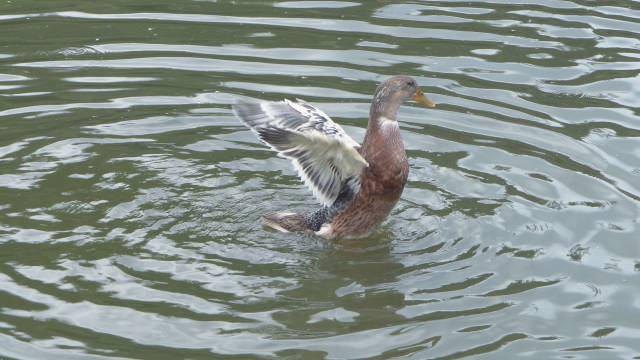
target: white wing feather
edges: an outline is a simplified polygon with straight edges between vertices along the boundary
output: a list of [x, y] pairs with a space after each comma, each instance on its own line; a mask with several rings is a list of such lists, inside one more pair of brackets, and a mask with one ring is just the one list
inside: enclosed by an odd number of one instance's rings
[[[299, 175], [312, 192], [323, 204], [330, 205], [334, 202], [346, 180], [359, 178], [362, 168], [368, 166], [367, 161], [358, 153], [359, 144], [346, 134], [343, 129], [320, 110], [298, 98], [297, 102], [285, 101], [277, 102], [239, 103], [233, 106], [234, 113], [267, 144], [281, 155], [291, 159]], [[348, 181], [351, 186], [358, 186], [359, 181]]]

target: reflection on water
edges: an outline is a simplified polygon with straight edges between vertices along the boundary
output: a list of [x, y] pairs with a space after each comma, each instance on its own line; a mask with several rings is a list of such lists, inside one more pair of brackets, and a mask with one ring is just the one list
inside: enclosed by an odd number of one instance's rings
[[[7, 4], [0, 18], [3, 28], [0, 44], [0, 336], [0, 358], [205, 358], [235, 355], [240, 358], [457, 358], [483, 355], [488, 358], [640, 358], [639, 294], [640, 146], [639, 106], [640, 6], [632, 1], [601, 3], [581, 1], [447, 1], [415, 3], [329, 1], [145, 3], [116, 1], [81, 4], [67, 2]], [[411, 167], [408, 185], [392, 217], [369, 239], [334, 244], [314, 237], [275, 233], [261, 227], [259, 217], [268, 211], [313, 207], [314, 201], [287, 162], [267, 150], [232, 116], [229, 105], [241, 98], [276, 99], [302, 97], [326, 111], [358, 141], [364, 136], [370, 96], [379, 81], [396, 74], [412, 75], [439, 106], [433, 111], [405, 105], [399, 116]]]

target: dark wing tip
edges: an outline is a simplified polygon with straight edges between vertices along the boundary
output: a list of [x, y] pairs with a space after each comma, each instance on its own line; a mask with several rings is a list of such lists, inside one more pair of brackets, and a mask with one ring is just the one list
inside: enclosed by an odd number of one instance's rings
[[265, 142], [272, 146], [279, 151], [285, 151], [291, 149], [292, 145], [291, 138], [292, 133], [285, 129], [274, 127], [261, 127], [256, 129], [256, 131], [260, 139]]

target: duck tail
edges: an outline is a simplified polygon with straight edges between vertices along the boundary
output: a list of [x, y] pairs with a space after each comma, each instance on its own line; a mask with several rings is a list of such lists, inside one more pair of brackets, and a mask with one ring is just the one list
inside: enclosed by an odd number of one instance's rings
[[290, 212], [274, 212], [276, 213], [267, 214], [262, 217], [263, 224], [276, 230], [282, 232], [301, 232], [308, 231], [312, 230], [307, 223], [304, 215]]

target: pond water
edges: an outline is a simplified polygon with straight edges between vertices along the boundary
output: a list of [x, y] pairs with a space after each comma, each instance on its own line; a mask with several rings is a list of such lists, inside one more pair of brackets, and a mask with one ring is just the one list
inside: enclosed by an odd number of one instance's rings
[[[269, 358], [312, 359], [373, 358], [603, 359], [640, 357], [640, 3], [633, 1], [542, 0], [438, 1], [76, 1], [6, 1], [0, 7], [0, 357], [12, 359], [74, 359], [147, 358], [152, 359]], [[229, 106], [239, 99], [303, 98], [326, 112], [359, 142], [364, 135], [371, 95], [380, 81], [397, 74], [412, 75], [438, 107], [432, 110], [406, 104], [398, 114], [411, 168], [405, 193], [387, 222], [367, 240], [330, 242], [311, 236], [275, 233], [260, 226], [260, 215], [274, 210], [311, 208], [317, 203], [286, 160], [276, 157], [234, 118]]]

